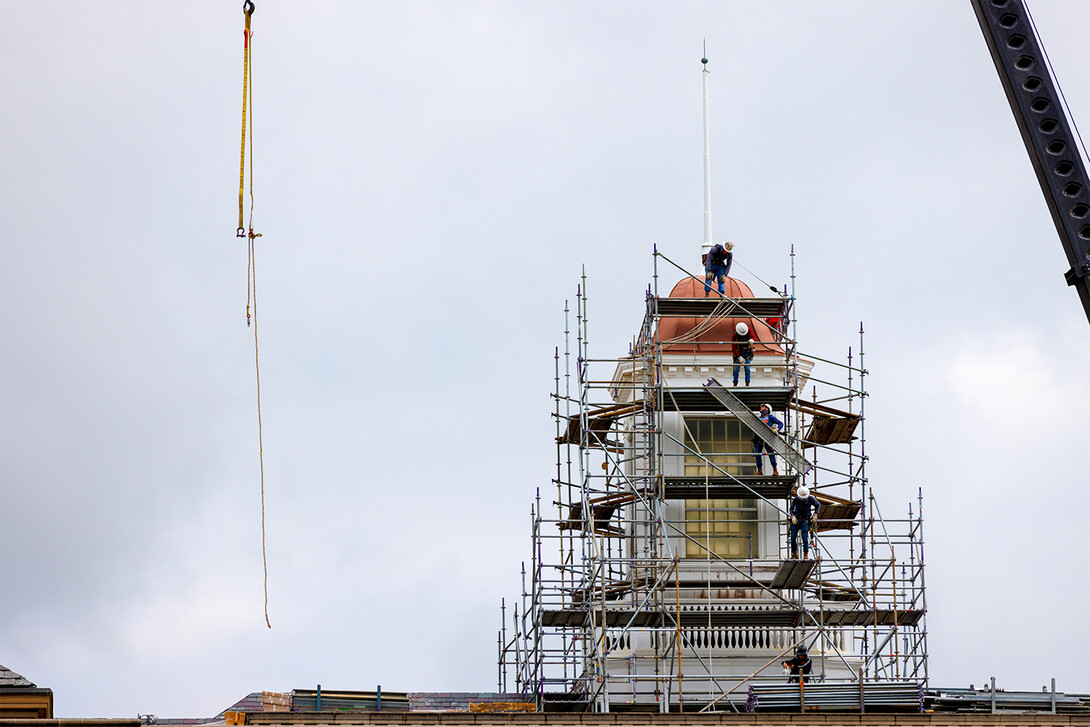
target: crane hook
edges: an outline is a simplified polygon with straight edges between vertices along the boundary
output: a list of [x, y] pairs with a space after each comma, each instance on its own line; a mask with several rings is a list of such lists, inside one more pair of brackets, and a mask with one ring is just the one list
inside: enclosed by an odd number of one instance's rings
[[251, 16], [255, 9], [254, 3], [250, 0], [245, 0], [243, 7], [244, 13]]

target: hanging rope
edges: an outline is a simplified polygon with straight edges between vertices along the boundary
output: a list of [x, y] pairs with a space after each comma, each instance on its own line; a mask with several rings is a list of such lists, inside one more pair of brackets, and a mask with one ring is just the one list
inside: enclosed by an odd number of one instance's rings
[[[245, 0], [243, 8], [245, 18], [244, 37], [243, 93], [240, 159], [239, 204], [238, 226], [236, 236], [241, 238], [246, 236], [246, 232], [243, 226], [244, 206], [244, 190], [247, 132], [247, 120], [250, 101], [249, 97], [250, 81], [250, 55], [251, 17], [254, 10], [254, 4], [249, 0]], [[252, 185], [251, 187], [251, 203], [252, 201]]]
[[252, 233], [252, 227], [249, 236], [248, 269], [250, 271], [248, 283], [248, 298], [251, 289], [253, 300], [253, 318], [257, 408], [257, 414], [259, 441], [259, 455], [261, 511], [262, 549], [264, 579], [263, 583], [264, 593], [264, 610], [267, 627], [271, 628], [268, 611], [268, 575], [266, 545], [265, 508], [263, 453], [263, 437], [261, 411], [261, 394], [260, 379], [258, 333], [257, 301], [256, 294], [256, 263], [254, 253], [254, 239], [261, 235]]
[[[251, 300], [254, 341], [259, 451], [262, 543], [264, 603], [266, 625], [271, 628], [268, 610], [268, 576], [266, 542], [263, 450], [257, 306], [255, 240], [262, 235], [254, 231], [253, 223], [254, 201], [253, 186], [252, 115], [252, 84], [250, 72], [251, 20], [255, 7], [251, 0], [246, 0], [242, 6], [245, 18], [244, 37], [243, 99], [240, 159], [239, 214], [236, 236], [248, 240], [246, 326], [251, 324]], [[243, 227], [244, 209], [244, 198], [247, 158], [249, 158], [249, 184], [250, 204], [248, 224]]]

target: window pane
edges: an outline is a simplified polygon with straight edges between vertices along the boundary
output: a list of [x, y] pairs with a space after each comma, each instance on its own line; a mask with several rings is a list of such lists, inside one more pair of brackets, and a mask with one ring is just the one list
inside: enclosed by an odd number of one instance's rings
[[700, 500], [690, 499], [685, 501], [685, 532], [692, 540], [687, 541], [685, 550], [687, 558], [709, 558], [708, 549], [720, 558], [746, 558], [755, 557], [756, 519], [756, 500], [751, 498], [733, 498], [729, 499]]
[[702, 476], [745, 475], [752, 474], [753, 457], [747, 457], [752, 451], [751, 438], [743, 436], [743, 427], [736, 419], [724, 417], [686, 417], [685, 422], [685, 446], [694, 452], [685, 454], [683, 470], [686, 476]]

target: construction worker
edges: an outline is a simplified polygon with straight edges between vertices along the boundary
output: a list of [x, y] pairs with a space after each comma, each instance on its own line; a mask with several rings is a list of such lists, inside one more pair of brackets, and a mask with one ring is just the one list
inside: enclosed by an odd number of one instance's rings
[[751, 380], [751, 372], [750, 365], [754, 356], [753, 343], [755, 339], [747, 324], [740, 321], [736, 326], [735, 333], [732, 337], [732, 352], [734, 365], [733, 370], [733, 385], [737, 387], [741, 365], [744, 364], [745, 370], [745, 385], [749, 387]]
[[725, 294], [725, 279], [729, 273], [732, 262], [732, 252], [734, 245], [730, 242], [725, 242], [721, 245], [717, 244], [711, 248], [704, 259], [705, 271], [705, 297], [708, 297], [712, 289], [710, 284], [714, 280], [718, 285], [718, 291], [721, 296]]
[[792, 499], [789, 510], [791, 524], [789, 529], [791, 553], [791, 559], [798, 559], [798, 550], [797, 539], [801, 532], [802, 538], [804, 558], [809, 558], [810, 535], [812, 526], [820, 509], [820, 504], [811, 494], [809, 488], [804, 485], [799, 487], [796, 494]]
[[801, 678], [803, 682], [808, 682], [810, 674], [812, 670], [812, 661], [808, 654], [807, 648], [804, 644], [800, 644], [796, 649], [795, 655], [792, 659], [781, 662], [782, 667], [790, 673], [789, 681], [796, 682]]
[[[755, 433], [752, 440], [754, 449], [756, 464], [756, 474], [761, 475], [763, 471], [762, 456], [764, 452], [768, 453], [774, 476], [779, 476], [776, 457], [773, 450]], [[773, 415], [769, 404], [762, 404], [757, 417], [766, 425], [779, 435], [784, 428], [784, 423]]]

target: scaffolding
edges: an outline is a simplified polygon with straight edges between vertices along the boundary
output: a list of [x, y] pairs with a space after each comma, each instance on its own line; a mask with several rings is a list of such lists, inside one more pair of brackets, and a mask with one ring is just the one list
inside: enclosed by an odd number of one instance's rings
[[[523, 593], [509, 613], [504, 603], [498, 640], [498, 690], [532, 694], [540, 711], [742, 711], [755, 687], [787, 683], [782, 663], [805, 644], [813, 663], [811, 682], [868, 684], [901, 682], [927, 687], [922, 491], [904, 518], [884, 518], [867, 477], [864, 410], [867, 396], [861, 325], [858, 350], [841, 363], [799, 352], [796, 342], [794, 250], [790, 288], [759, 299], [734, 279], [726, 296], [704, 296], [705, 285], [655, 249], [653, 283], [647, 287], [644, 318], [627, 355], [611, 359], [592, 358], [588, 343], [588, 296], [584, 271], [573, 312], [566, 303], [564, 348], [555, 351], [556, 470], [546, 495], [539, 488], [531, 511], [531, 558], [523, 567]], [[804, 483], [822, 505], [811, 535], [813, 555], [808, 559], [791, 558], [789, 502]], [[739, 321], [748, 323], [757, 340], [749, 365], [734, 358], [729, 335]], [[669, 296], [659, 295], [659, 260], [684, 274]], [[777, 435], [752, 413], [767, 403], [786, 425]], [[766, 475], [763, 456], [753, 453], [757, 442], [779, 455], [779, 468]], [[812, 372], [819, 365], [837, 373], [818, 380]]]

